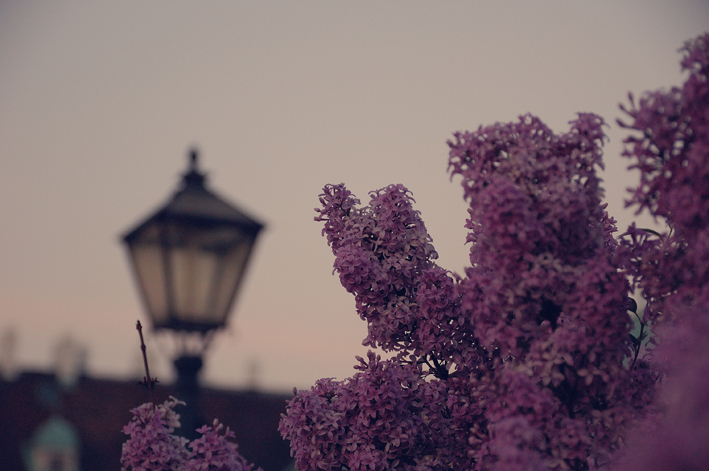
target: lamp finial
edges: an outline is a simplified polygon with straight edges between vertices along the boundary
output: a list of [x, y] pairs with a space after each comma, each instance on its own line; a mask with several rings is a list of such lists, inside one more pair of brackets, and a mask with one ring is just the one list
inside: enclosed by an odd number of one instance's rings
[[197, 166], [198, 156], [198, 151], [196, 147], [194, 147], [190, 149], [189, 154], [189, 169], [192, 171], [196, 170]]

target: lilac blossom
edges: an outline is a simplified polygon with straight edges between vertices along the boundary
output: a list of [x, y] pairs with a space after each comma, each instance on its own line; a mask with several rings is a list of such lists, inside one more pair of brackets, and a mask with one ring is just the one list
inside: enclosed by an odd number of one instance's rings
[[622, 107], [633, 122], [620, 124], [634, 132], [626, 141], [626, 148], [623, 154], [633, 160], [631, 167], [640, 170], [640, 184], [635, 188], [629, 204], [637, 205], [639, 212], [646, 208], [655, 217], [664, 221], [672, 230], [657, 236], [642, 234], [633, 228], [628, 245], [635, 255], [635, 274], [639, 284], [649, 302], [648, 309], [653, 321], [663, 313], [667, 316], [673, 311], [664, 301], [698, 299], [709, 282], [709, 161], [709, 57], [709, 34], [705, 34], [684, 45], [682, 67], [690, 74], [684, 86], [647, 93], [635, 104], [631, 94], [631, 107]]
[[134, 416], [130, 423], [123, 427], [123, 432], [130, 437], [123, 445], [121, 460], [121, 469], [126, 471], [250, 471], [254, 468], [239, 454], [237, 445], [227, 439], [235, 437], [233, 432], [221, 424], [215, 419], [212, 426], [204, 426], [197, 431], [203, 436], [190, 442], [186, 439], [173, 434], [174, 430], [180, 426], [178, 414], [174, 412], [174, 406], [184, 403], [171, 397], [164, 404], [156, 406], [151, 403], [145, 403], [131, 411]]
[[370, 203], [364, 207], [342, 184], [324, 187], [316, 220], [324, 223], [323, 233], [335, 256], [334, 268], [344, 288], [354, 296], [357, 312], [369, 327], [364, 344], [389, 354], [385, 360], [371, 351], [366, 361], [360, 358], [354, 377], [341, 381], [322, 379], [310, 391], [297, 391], [280, 423], [280, 433], [289, 441], [299, 470], [482, 470], [591, 469], [605, 465], [620, 446], [625, 431], [653, 399], [651, 371], [631, 360], [630, 286], [623, 269], [632, 266], [630, 251], [620, 249], [612, 235], [616, 223], [605, 211], [597, 169], [602, 168], [603, 119], [586, 112], [573, 121], [569, 132], [557, 136], [536, 116], [524, 115], [517, 122], [481, 127], [476, 132], [456, 133], [449, 143], [451, 176], [460, 176], [469, 211], [470, 265], [462, 277], [436, 265], [437, 254], [409, 190], [397, 184], [370, 193]]
[[640, 184], [634, 189], [629, 203], [648, 212], [669, 227], [663, 234], [631, 227], [620, 248], [627, 252], [634, 283], [647, 301], [644, 320], [656, 336], [657, 348], [648, 354], [650, 366], [663, 374], [659, 397], [653, 411], [629, 438], [630, 448], [616, 469], [629, 470], [704, 470], [709, 462], [709, 164], [709, 32], [684, 44], [682, 69], [689, 74], [683, 86], [644, 94], [636, 105], [631, 94], [629, 107], [622, 107], [630, 118], [630, 123], [620, 123], [634, 133], [626, 141], [625, 155], [633, 160], [632, 168], [640, 170]]

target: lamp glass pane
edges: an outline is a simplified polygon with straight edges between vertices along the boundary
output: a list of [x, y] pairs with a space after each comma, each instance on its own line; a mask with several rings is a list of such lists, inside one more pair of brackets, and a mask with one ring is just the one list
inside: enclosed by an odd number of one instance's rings
[[213, 310], [214, 314], [222, 319], [225, 319], [231, 306], [245, 269], [246, 261], [252, 247], [253, 241], [249, 240], [240, 243], [234, 246], [223, 256], [221, 274], [213, 296]]
[[156, 241], [146, 243], [134, 244], [130, 246], [130, 252], [138, 282], [142, 295], [144, 301], [154, 324], [159, 325], [166, 322], [168, 318], [169, 307], [167, 301], [165, 278], [164, 260], [161, 247]]
[[170, 251], [171, 266], [174, 294], [174, 314], [180, 320], [191, 322], [202, 322], [207, 321], [210, 299], [219, 261], [215, 254], [205, 250], [203, 246], [196, 245], [197, 240], [190, 240], [187, 245], [180, 247], [172, 247]]

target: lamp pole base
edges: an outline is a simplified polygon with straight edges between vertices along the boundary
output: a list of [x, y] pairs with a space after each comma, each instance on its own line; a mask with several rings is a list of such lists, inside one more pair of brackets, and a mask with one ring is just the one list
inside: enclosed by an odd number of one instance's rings
[[180, 421], [181, 425], [180, 429], [176, 431], [177, 434], [191, 440], [200, 437], [196, 430], [204, 424], [200, 411], [200, 392], [198, 378], [199, 373], [203, 365], [202, 357], [185, 355], [175, 360], [174, 364], [178, 374], [177, 376], [176, 389], [177, 399], [186, 403], [186, 406], [178, 406], [177, 411], [180, 415]]

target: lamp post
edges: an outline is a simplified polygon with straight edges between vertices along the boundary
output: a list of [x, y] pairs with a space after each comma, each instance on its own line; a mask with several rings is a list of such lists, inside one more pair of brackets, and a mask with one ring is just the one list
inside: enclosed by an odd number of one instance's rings
[[177, 341], [178, 354], [174, 362], [177, 372], [176, 388], [179, 399], [188, 403], [181, 415], [182, 431], [188, 439], [194, 437], [196, 428], [201, 425], [198, 406], [199, 396], [198, 375], [203, 363], [202, 358], [214, 333], [225, 326], [258, 234], [264, 226], [209, 190], [205, 185], [205, 175], [198, 170], [198, 156], [195, 149], [189, 152], [189, 167], [183, 178], [180, 186], [168, 203], [127, 233], [123, 238], [143, 302], [154, 329], [170, 331]]

